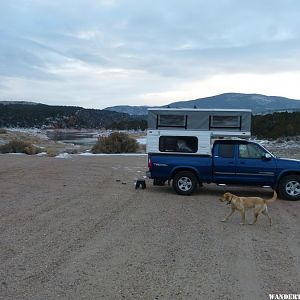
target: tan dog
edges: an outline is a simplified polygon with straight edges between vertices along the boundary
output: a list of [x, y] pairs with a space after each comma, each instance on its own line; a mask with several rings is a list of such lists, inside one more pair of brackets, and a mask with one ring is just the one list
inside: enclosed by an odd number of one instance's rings
[[245, 224], [245, 215], [247, 210], [251, 208], [254, 208], [254, 219], [252, 224], [255, 224], [257, 220], [259, 214], [261, 213], [268, 217], [270, 227], [272, 224], [272, 220], [268, 212], [267, 203], [269, 203], [274, 202], [277, 198], [277, 194], [275, 190], [273, 196], [270, 200], [263, 199], [259, 197], [239, 197], [228, 192], [226, 192], [220, 200], [222, 202], [227, 202], [228, 205], [231, 205], [231, 213], [222, 220], [222, 222], [226, 222], [229, 218], [236, 210], [240, 211], [242, 219], [242, 223], [239, 223], [243, 225]]

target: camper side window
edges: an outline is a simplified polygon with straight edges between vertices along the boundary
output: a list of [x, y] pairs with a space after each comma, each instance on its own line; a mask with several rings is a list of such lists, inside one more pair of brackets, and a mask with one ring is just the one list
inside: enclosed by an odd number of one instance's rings
[[239, 116], [230, 116], [212, 115], [210, 119], [210, 128], [240, 128], [241, 126], [241, 117]]
[[159, 115], [158, 120], [158, 127], [186, 127], [186, 116], [184, 115]]
[[162, 152], [173, 152], [192, 153], [196, 153], [198, 148], [198, 141], [197, 137], [183, 136], [161, 136], [159, 139], [159, 151]]

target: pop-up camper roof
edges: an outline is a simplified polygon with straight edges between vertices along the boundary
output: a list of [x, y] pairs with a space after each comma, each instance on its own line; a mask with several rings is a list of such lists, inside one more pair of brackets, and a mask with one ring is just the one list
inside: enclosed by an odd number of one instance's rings
[[250, 132], [251, 128], [251, 110], [241, 109], [185, 109], [163, 108], [150, 108], [148, 111], [148, 130], [186, 130], [215, 131]]

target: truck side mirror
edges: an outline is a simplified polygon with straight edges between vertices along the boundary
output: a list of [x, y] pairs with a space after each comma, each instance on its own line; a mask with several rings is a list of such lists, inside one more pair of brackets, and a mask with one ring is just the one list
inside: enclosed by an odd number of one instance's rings
[[264, 153], [263, 158], [263, 159], [268, 160], [269, 160], [273, 157], [268, 153]]

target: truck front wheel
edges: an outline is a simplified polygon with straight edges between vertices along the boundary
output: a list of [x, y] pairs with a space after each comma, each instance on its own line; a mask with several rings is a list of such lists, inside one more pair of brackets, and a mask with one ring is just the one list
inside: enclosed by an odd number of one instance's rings
[[285, 199], [295, 201], [300, 199], [300, 176], [298, 175], [287, 175], [280, 180], [279, 187], [279, 192], [282, 198]]
[[195, 175], [191, 172], [187, 171], [183, 171], [176, 174], [173, 179], [173, 188], [176, 192], [177, 194], [184, 195], [191, 195], [194, 191], [197, 186], [197, 179]]

